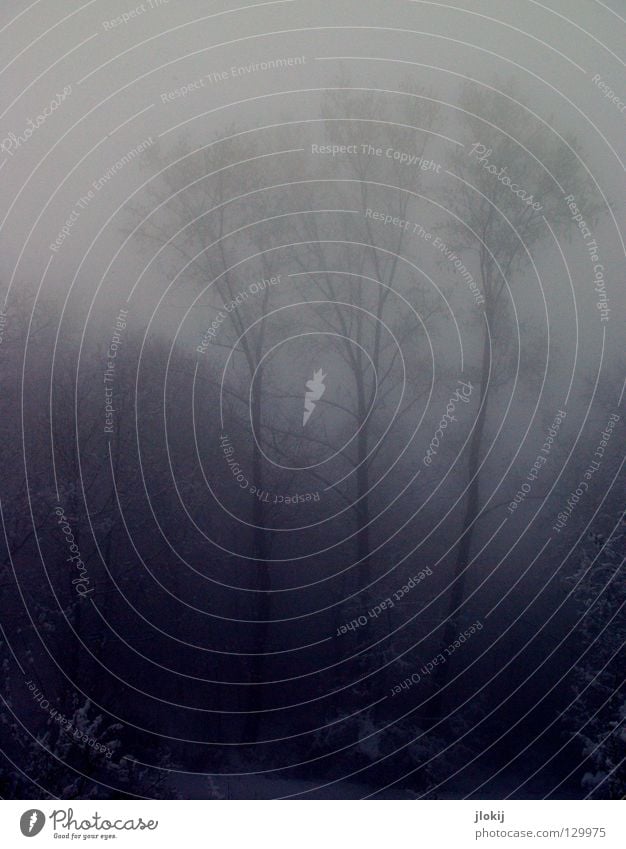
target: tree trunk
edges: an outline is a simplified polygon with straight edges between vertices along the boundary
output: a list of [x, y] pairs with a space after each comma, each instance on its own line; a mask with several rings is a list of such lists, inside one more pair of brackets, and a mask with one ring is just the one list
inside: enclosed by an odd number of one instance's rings
[[[356, 506], [357, 532], [357, 540], [358, 582], [360, 591], [370, 583], [370, 572], [369, 553], [370, 549], [369, 532], [369, 497], [368, 493], [369, 479], [366, 456], [367, 456], [367, 439], [364, 428], [358, 436], [358, 459], [359, 467], [357, 471], [357, 496], [358, 502]], [[362, 598], [367, 605], [366, 593]]]
[[[254, 636], [251, 649], [255, 653], [250, 659], [250, 685], [247, 689], [246, 706], [246, 715], [243, 730], [243, 742], [256, 742], [259, 738], [262, 712], [264, 705], [264, 685], [257, 683], [262, 681], [265, 667], [264, 653], [267, 647], [270, 628], [271, 601], [270, 592], [271, 585], [268, 562], [270, 554], [271, 544], [270, 532], [265, 530], [266, 512], [263, 501], [255, 495], [251, 521], [255, 526], [253, 534], [253, 548], [255, 560], [255, 586], [258, 591], [256, 608], [259, 622], [249, 630]], [[252, 474], [254, 486], [262, 492], [263, 488], [262, 457], [256, 442], [253, 449]], [[261, 376], [259, 375], [259, 388], [254, 398], [252, 412], [255, 432], [260, 435], [261, 415]]]
[[[480, 476], [478, 472], [481, 456], [481, 448], [488, 403], [488, 379], [490, 368], [490, 348], [488, 335], [486, 331], [483, 338], [483, 346], [479, 398], [480, 411], [469, 447], [468, 478], [470, 482], [467, 495], [462, 534], [457, 552], [447, 614], [441, 644], [441, 654], [452, 643], [459, 633], [459, 609], [464, 602], [467, 573], [475, 531], [475, 522], [480, 509]], [[449, 661], [436, 667], [436, 671], [433, 677], [434, 693], [425, 706], [424, 717], [427, 725], [431, 725], [440, 720], [444, 713], [445, 697], [443, 691], [451, 675], [451, 663]]]

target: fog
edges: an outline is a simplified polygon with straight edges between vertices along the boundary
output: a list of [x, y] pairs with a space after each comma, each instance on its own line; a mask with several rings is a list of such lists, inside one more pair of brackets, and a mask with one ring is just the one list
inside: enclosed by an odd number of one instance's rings
[[244, 5], [148, 0], [140, 4], [16, 4], [0, 13], [5, 55], [0, 141], [1, 219], [0, 334], [2, 510], [0, 793], [4, 798], [623, 798], [623, 366], [624, 74], [619, 3], [528, 4], [278, 0]]

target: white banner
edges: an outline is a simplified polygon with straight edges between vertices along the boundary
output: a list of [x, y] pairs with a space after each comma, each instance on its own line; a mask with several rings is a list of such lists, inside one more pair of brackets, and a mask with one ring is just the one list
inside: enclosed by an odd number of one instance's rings
[[170, 849], [215, 846], [225, 849], [250, 846], [277, 849], [311, 849], [343, 847], [366, 849], [395, 846], [418, 847], [516, 846], [543, 845], [622, 849], [626, 844], [625, 805], [610, 801], [485, 801], [347, 802], [325, 801], [294, 801], [279, 807], [263, 801], [136, 801], [6, 802], [0, 805], [0, 846], [25, 848], [32, 837], [34, 848], [76, 843], [102, 845], [102, 840], [117, 847], [166, 847]]

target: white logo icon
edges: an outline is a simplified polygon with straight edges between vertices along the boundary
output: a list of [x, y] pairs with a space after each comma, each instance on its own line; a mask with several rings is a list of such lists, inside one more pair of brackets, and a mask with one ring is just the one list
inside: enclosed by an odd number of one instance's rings
[[303, 421], [303, 426], [306, 425], [316, 406], [315, 402], [319, 401], [325, 392], [325, 388], [324, 381], [326, 377], [321, 368], [313, 373], [313, 379], [306, 382], [307, 390], [305, 394]]
[[22, 834], [26, 837], [33, 837], [39, 834], [42, 830], [45, 824], [45, 816], [43, 812], [37, 809], [29, 809], [22, 814], [20, 821], [20, 827]]

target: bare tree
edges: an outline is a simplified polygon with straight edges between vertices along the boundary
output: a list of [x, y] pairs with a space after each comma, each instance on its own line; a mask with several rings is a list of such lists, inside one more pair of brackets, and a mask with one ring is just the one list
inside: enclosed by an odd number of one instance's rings
[[[467, 449], [467, 489], [442, 638], [443, 647], [450, 645], [458, 632], [458, 614], [464, 602], [468, 569], [483, 508], [481, 489], [484, 438], [494, 389], [510, 379], [514, 359], [511, 355], [512, 323], [507, 290], [532, 271], [532, 253], [551, 240], [550, 228], [556, 236], [564, 231], [573, 216], [564, 198], [568, 187], [574, 187], [582, 214], [590, 224], [597, 219], [600, 208], [581, 188], [587, 184], [585, 172], [576, 154], [576, 141], [571, 136], [562, 141], [548, 128], [555, 122], [542, 123], [529, 119], [516, 85], [512, 82], [501, 86], [502, 94], [466, 87], [461, 96], [462, 128], [469, 143], [463, 152], [456, 152], [452, 160], [452, 187], [446, 194], [446, 205], [457, 218], [447, 218], [443, 225], [449, 246], [460, 257], [472, 257], [479, 271], [478, 281], [484, 298], [484, 322], [476, 329], [480, 335], [480, 360], [470, 376], [477, 389], [476, 405], [479, 410]], [[442, 713], [443, 691], [451, 672], [449, 663], [439, 666], [434, 680], [435, 694], [427, 708], [432, 720]]]

